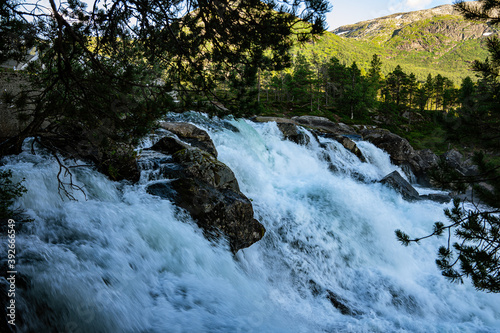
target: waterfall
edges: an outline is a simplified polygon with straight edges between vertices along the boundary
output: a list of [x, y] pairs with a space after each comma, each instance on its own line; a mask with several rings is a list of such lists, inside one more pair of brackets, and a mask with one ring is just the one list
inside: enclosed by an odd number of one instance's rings
[[[446, 220], [443, 211], [447, 205], [429, 201], [407, 202], [393, 190], [376, 181], [398, 168], [391, 164], [388, 155], [368, 142], [357, 142], [368, 162], [363, 163], [337, 143], [326, 139], [303, 146], [284, 140], [275, 123], [253, 123], [248, 120], [211, 120], [199, 113], [186, 116], [210, 133], [219, 154], [219, 159], [234, 171], [242, 192], [252, 200], [256, 217], [267, 229], [264, 239], [232, 256], [225, 241], [210, 242], [186, 213], [170, 202], [146, 193], [145, 186], [161, 177], [152, 170], [157, 165], [150, 153], [142, 152], [144, 173], [140, 183], [112, 182], [89, 167], [72, 167], [75, 180], [86, 193], [74, 192], [77, 202], [58, 195], [56, 174], [58, 170], [57, 162], [40, 150], [35, 156], [28, 152], [4, 158], [1, 170], [12, 169], [16, 180], [24, 179], [28, 192], [15, 203], [16, 207], [23, 207], [33, 221], [17, 225], [17, 288], [18, 330], [32, 332], [342, 332], [500, 332], [500, 295], [477, 292], [470, 283], [452, 284], [441, 275], [434, 262], [438, 247], [446, 240], [436, 238], [408, 247], [400, 246], [393, 232], [399, 228], [413, 235], [424, 235], [430, 231], [434, 222]], [[144, 141], [142, 148], [150, 146], [155, 138]]]

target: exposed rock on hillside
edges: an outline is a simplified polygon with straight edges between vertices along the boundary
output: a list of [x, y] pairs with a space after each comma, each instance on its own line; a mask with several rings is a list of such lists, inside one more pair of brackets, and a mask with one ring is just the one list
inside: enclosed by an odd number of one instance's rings
[[[466, 21], [459, 12], [454, 9], [452, 5], [443, 5], [431, 9], [402, 13], [394, 14], [337, 28], [333, 32], [344, 37], [368, 40], [375, 40], [380, 43], [385, 43], [397, 37], [409, 37], [406, 42], [413, 43], [412, 49], [423, 49], [431, 42], [425, 38], [441, 38], [445, 36], [448, 39], [455, 41], [461, 41], [471, 39], [476, 39], [495, 32], [493, 28], [484, 23]], [[407, 47], [412, 46], [407, 43]]]

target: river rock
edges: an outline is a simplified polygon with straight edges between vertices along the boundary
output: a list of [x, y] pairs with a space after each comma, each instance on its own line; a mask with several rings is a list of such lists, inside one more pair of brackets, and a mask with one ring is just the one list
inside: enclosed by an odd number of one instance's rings
[[441, 157], [445, 162], [447, 164], [464, 176], [470, 176], [477, 175], [478, 169], [476, 165], [474, 165], [470, 159], [465, 159], [463, 155], [459, 151], [452, 149], [443, 154]]
[[421, 199], [433, 201], [441, 203], [448, 203], [452, 200], [452, 196], [449, 194], [431, 193], [432, 194], [421, 195], [420, 197]]
[[[427, 177], [427, 173], [433, 165], [425, 159], [431, 159], [428, 152], [426, 151], [419, 153], [413, 148], [407, 140], [387, 130], [378, 128], [376, 129], [367, 129], [362, 131], [363, 138], [389, 154], [392, 162], [396, 165], [403, 166], [407, 165], [412, 173], [417, 177], [417, 181], [422, 182]], [[408, 176], [413, 176], [409, 174]]]
[[172, 154], [178, 151], [185, 149], [191, 148], [191, 146], [173, 137], [163, 137], [156, 143], [150, 149], [161, 152], [165, 154]]
[[419, 200], [419, 193], [412, 187], [410, 183], [405, 180], [397, 171], [393, 171], [393, 172], [384, 177], [380, 182], [381, 183], [386, 185], [392, 188], [398, 192], [402, 195], [404, 199], [409, 200]]
[[183, 141], [190, 144], [191, 146], [199, 148], [211, 154], [216, 157], [218, 154], [214, 144], [207, 132], [199, 128], [192, 124], [183, 122], [161, 122], [160, 125], [163, 128], [176, 135]]
[[285, 139], [296, 143], [300, 145], [305, 145], [309, 144], [310, 140], [309, 136], [298, 128], [295, 124], [291, 123], [277, 123], [278, 128], [279, 128], [283, 135]]
[[[189, 147], [175, 152], [172, 157], [174, 162], [178, 164], [180, 168], [166, 171], [165, 178], [171, 179], [147, 186], [148, 193], [172, 200], [180, 207], [185, 209], [205, 232], [208, 237], [227, 237], [231, 250], [235, 253], [239, 250], [249, 246], [261, 239], [264, 235], [265, 229], [253, 216], [253, 208], [249, 199], [239, 191], [239, 186], [232, 170], [223, 163], [219, 161], [211, 154], [198, 148]], [[170, 142], [168, 147], [173, 146], [177, 149], [176, 142]]]
[[351, 127], [342, 123], [335, 123], [324, 117], [308, 116], [297, 116], [292, 118], [297, 124], [309, 127], [324, 132], [333, 133], [343, 135], [349, 135], [349, 134], [353, 135], [357, 134], [355, 130]]
[[250, 120], [257, 122], [275, 122], [278, 124], [282, 123], [286, 123], [295, 124], [295, 121], [291, 119], [288, 118], [276, 117], [258, 116], [253, 118]]
[[348, 150], [359, 158], [361, 162], [366, 162], [366, 158], [353, 140], [346, 136], [337, 134], [326, 133], [321, 136], [333, 139], [340, 143], [344, 148]]

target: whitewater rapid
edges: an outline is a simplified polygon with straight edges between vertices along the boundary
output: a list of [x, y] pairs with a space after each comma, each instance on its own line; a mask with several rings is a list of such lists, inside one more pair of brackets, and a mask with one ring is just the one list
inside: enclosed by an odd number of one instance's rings
[[[25, 209], [33, 221], [17, 226], [18, 271], [26, 282], [18, 284], [18, 330], [39, 332], [403, 332], [500, 332], [500, 296], [476, 291], [470, 283], [452, 284], [441, 275], [434, 262], [437, 250], [444, 240], [430, 239], [409, 247], [400, 246], [393, 232], [399, 228], [414, 236], [430, 232], [435, 221], [445, 221], [444, 205], [429, 201], [407, 202], [396, 192], [376, 182], [389, 173], [400, 168], [391, 164], [388, 155], [368, 142], [357, 142], [369, 163], [364, 163], [333, 140], [322, 139], [322, 146], [311, 137], [311, 143], [304, 147], [284, 140], [275, 123], [253, 123], [248, 120], [210, 120], [206, 116], [195, 113], [174, 118], [193, 121], [209, 133], [219, 153], [219, 159], [234, 171], [242, 192], [252, 200], [256, 217], [267, 229], [264, 239], [232, 256], [225, 242], [215, 244], [207, 241], [190, 217], [171, 203], [146, 193], [147, 179], [134, 185], [113, 182], [88, 167], [72, 168], [75, 177], [87, 195], [76, 192], [77, 202], [58, 195], [56, 179], [58, 164], [40, 150], [36, 156], [28, 152], [3, 159], [2, 169], [13, 169], [15, 179], [24, 178], [28, 191], [15, 205]], [[147, 148], [153, 138], [142, 144]]]

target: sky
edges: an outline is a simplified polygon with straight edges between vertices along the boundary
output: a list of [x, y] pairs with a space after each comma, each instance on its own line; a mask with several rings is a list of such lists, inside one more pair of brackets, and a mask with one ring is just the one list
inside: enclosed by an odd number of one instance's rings
[[448, 4], [452, 4], [453, 0], [330, 0], [332, 7], [332, 11], [327, 16], [328, 31], [343, 25], [356, 23], [362, 21], [380, 17], [396, 13], [432, 8], [441, 5]]

